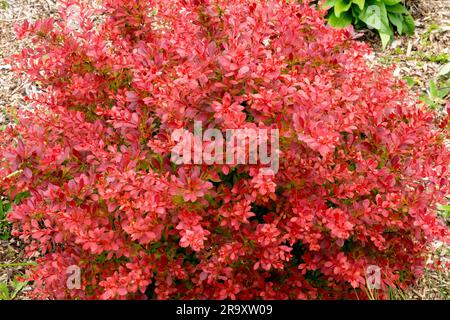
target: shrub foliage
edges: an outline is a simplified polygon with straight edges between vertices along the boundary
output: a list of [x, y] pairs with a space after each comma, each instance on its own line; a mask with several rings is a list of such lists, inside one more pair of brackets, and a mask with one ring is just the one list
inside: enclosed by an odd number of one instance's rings
[[[35, 109], [31, 112], [22, 111], [17, 123], [0, 134], [0, 189], [10, 200], [23, 193], [28, 195], [7, 214], [13, 226], [13, 234], [26, 242], [28, 255], [39, 255], [38, 266], [29, 270], [35, 297], [97, 299], [184, 298], [251, 299], [366, 298], [366, 269], [373, 264], [381, 268], [381, 288], [409, 285], [422, 272], [431, 242], [448, 239], [448, 231], [434, 213], [437, 205], [449, 191], [448, 169], [450, 156], [443, 139], [447, 139], [432, 113], [417, 105], [404, 83], [393, 78], [391, 69], [369, 68], [365, 56], [371, 50], [364, 44], [353, 41], [349, 30], [336, 30], [326, 25], [324, 10], [319, 11], [308, 5], [283, 1], [219, 0], [104, 0], [97, 4], [74, 0], [64, 0], [58, 18], [26, 23], [17, 30], [20, 37], [31, 36], [35, 46], [10, 59], [15, 69], [40, 85], [42, 93], [29, 98]], [[273, 175], [261, 175], [258, 165], [174, 165], [170, 160], [173, 130], [181, 128], [192, 130], [194, 120], [200, 120], [209, 128], [278, 128], [280, 132], [280, 171]], [[81, 269], [81, 286], [77, 290], [66, 285], [68, 267], [76, 265]]]

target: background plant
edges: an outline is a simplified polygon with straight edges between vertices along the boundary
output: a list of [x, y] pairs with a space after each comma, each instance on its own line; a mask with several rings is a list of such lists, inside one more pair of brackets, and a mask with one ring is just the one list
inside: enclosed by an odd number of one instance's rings
[[447, 98], [450, 92], [450, 79], [439, 86], [434, 79], [429, 81], [427, 92], [421, 95], [420, 99], [425, 103], [431, 108], [436, 109], [441, 109], [445, 104]]
[[[420, 95], [420, 100], [426, 104], [429, 108], [440, 111], [444, 110], [448, 103], [448, 99], [450, 92], [450, 62], [441, 67], [436, 77], [428, 82], [426, 92]], [[405, 80], [410, 86], [414, 85], [414, 81], [409, 78]], [[444, 61], [447, 62], [447, 60]]]
[[28, 284], [26, 281], [18, 280], [19, 279], [14, 279], [8, 283], [1, 283], [0, 281], [0, 300], [14, 300], [17, 296]]
[[393, 37], [395, 30], [400, 34], [413, 34], [415, 29], [414, 20], [403, 4], [401, 0], [327, 0], [324, 4], [325, 8], [331, 6], [327, 18], [330, 25], [340, 28], [346, 27], [352, 24], [357, 28], [364, 27], [368, 27], [376, 29], [382, 41], [383, 48], [385, 48], [389, 42]]
[[5, 197], [0, 196], [0, 240], [9, 240], [11, 237], [11, 223], [7, 220], [7, 215], [11, 210], [13, 204], [18, 205], [25, 198], [30, 194], [28, 192], [24, 192], [16, 195], [15, 199], [12, 201]]
[[4, 199], [0, 198], [0, 240], [8, 240], [11, 238], [10, 229], [11, 229], [11, 225], [7, 220], [7, 213], [11, 211], [11, 203], [7, 201]]

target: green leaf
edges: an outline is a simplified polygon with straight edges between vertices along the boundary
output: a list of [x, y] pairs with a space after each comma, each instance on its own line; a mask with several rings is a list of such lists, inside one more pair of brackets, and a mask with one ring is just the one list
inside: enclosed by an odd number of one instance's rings
[[438, 76], [447, 76], [445, 75], [450, 74], [450, 63], [448, 63], [444, 65], [440, 70], [438, 74]]
[[382, 43], [383, 51], [386, 48], [390, 41], [391, 41], [392, 37], [390, 34], [387, 34], [381, 31], [379, 31], [379, 33]]
[[380, 29], [382, 24], [381, 19], [381, 13], [379, 7], [376, 5], [371, 5], [364, 9], [361, 13], [359, 17], [362, 21], [363, 21], [369, 26], [378, 30]]
[[414, 79], [410, 77], [406, 77], [405, 80], [409, 87], [413, 87], [415, 83]]
[[365, 1], [366, 0], [352, 0], [352, 4], [353, 3], [357, 5], [358, 5], [358, 7], [362, 10], [364, 9]]
[[11, 300], [10, 297], [9, 290], [6, 283], [0, 283], [0, 300]]
[[408, 14], [408, 12], [406, 8], [401, 4], [396, 4], [394, 5], [386, 5], [386, 10], [389, 12], [393, 13]]
[[389, 20], [386, 9], [383, 3], [378, 4], [370, 5], [362, 11], [359, 18], [363, 21], [370, 27], [374, 28], [379, 31], [385, 34], [394, 35], [390, 27]]
[[388, 16], [391, 23], [396, 27], [399, 34], [402, 35], [403, 31], [403, 18], [400, 14], [388, 13]]
[[420, 96], [420, 100], [426, 104], [427, 106], [431, 107], [435, 104], [434, 103], [429, 97], [427, 94], [424, 94]]
[[18, 194], [17, 194], [14, 200], [14, 204], [18, 205], [19, 204], [20, 204], [23, 199], [25, 199], [30, 196], [30, 193], [27, 191], [23, 192], [22, 192]]
[[438, 205], [438, 209], [443, 211], [447, 211], [450, 212], [450, 205]]
[[358, 25], [360, 22], [359, 16], [360, 12], [360, 10], [356, 7], [351, 10], [352, 16], [352, 21], [354, 22], [352, 22], [354, 26], [358, 27]]
[[383, 0], [384, 4], [389, 5], [389, 6], [397, 4], [401, 2], [403, 0], [384, 0], [384, 2]]
[[344, 28], [348, 26], [352, 23], [352, 16], [347, 12], [343, 13], [340, 17], [336, 17], [336, 16], [333, 11], [328, 18], [328, 23], [332, 26], [336, 28]]
[[392, 38], [393, 34], [393, 31], [389, 21], [386, 8], [383, 2], [378, 5], [380, 7], [380, 11], [381, 15], [380, 17], [382, 22], [382, 26], [381, 31], [386, 34], [390, 35]]
[[13, 292], [11, 296], [11, 300], [12, 300], [16, 297], [18, 293], [22, 291], [23, 289], [27, 284], [27, 282], [23, 282], [19, 281], [16, 279], [14, 279], [12, 283], [13, 291]]
[[352, 4], [353, 3], [349, 0], [336, 0], [336, 2], [334, 8], [334, 12], [336, 16], [337, 17], [339, 18], [340, 17], [342, 13], [347, 12], [350, 8]]
[[360, 15], [359, 18], [363, 21], [369, 26], [383, 33], [393, 36], [394, 34], [389, 23], [389, 19], [387, 15], [386, 7], [385, 7], [384, 3], [376, 2], [373, 1], [369, 3], [376, 3], [371, 5], [370, 5], [363, 10]]
[[403, 16], [403, 28], [405, 31], [405, 33], [410, 35], [414, 34], [415, 30], [415, 25], [414, 20], [410, 14]]
[[435, 81], [431, 80], [429, 83], [429, 92], [430, 98], [434, 100], [435, 99], [439, 97], [439, 92], [436, 84]]
[[448, 87], [444, 88], [442, 88], [439, 90], [439, 94], [438, 95], [439, 99], [443, 99], [446, 98], [446, 97], [449, 93], [450, 92], [450, 88]]

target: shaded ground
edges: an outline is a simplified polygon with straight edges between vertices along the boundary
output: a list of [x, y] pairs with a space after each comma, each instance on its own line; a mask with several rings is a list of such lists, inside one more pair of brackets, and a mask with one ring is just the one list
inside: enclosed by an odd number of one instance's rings
[[[407, 80], [414, 92], [432, 108], [442, 111], [449, 98], [444, 94], [450, 85], [449, 77], [438, 74], [450, 61], [450, 0], [405, 0], [415, 19], [417, 26], [416, 35], [407, 37], [396, 37], [395, 41], [383, 52], [379, 41], [375, 33], [369, 30], [364, 31], [364, 40], [369, 42], [375, 49], [373, 56], [369, 59], [376, 64], [389, 65], [396, 64], [395, 76]], [[23, 97], [37, 91], [37, 87], [22, 79], [18, 79], [10, 70], [10, 66], [1, 61], [6, 57], [31, 44], [26, 41], [16, 41], [14, 34], [14, 25], [26, 19], [32, 20], [52, 14], [55, 9], [55, 0], [7, 0], [7, 8], [2, 8], [2, 0], [0, 0], [0, 128], [14, 117], [14, 108], [27, 108]], [[427, 269], [424, 276], [415, 286], [404, 292], [396, 290], [392, 292], [392, 299], [450, 299], [450, 273], [448, 269], [438, 271]], [[32, 262], [24, 257], [22, 244], [16, 240], [11, 240], [0, 240], [0, 300], [2, 296], [2, 285], [6, 286], [10, 296], [17, 288], [14, 279], [24, 274], [24, 264]], [[430, 261], [447, 260], [450, 256], [449, 248], [437, 243], [437, 249], [434, 255], [430, 257]], [[31, 286], [26, 286], [18, 291], [17, 299], [24, 299]], [[440, 97], [434, 97], [435, 91], [441, 92]], [[7, 106], [12, 107], [10, 112], [6, 108]]]

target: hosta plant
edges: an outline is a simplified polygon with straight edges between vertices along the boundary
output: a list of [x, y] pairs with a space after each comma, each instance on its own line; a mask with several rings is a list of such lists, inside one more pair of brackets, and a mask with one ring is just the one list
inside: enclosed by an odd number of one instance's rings
[[327, 17], [330, 25], [340, 28], [346, 27], [352, 24], [357, 27], [368, 27], [376, 29], [382, 41], [383, 48], [385, 48], [393, 36], [395, 30], [400, 34], [413, 34], [415, 29], [414, 20], [403, 4], [401, 0], [326, 0], [324, 6], [330, 9]]
[[[249, 0], [108, 0], [96, 1], [66, 0], [61, 2], [59, 17], [25, 24], [18, 29], [19, 37], [31, 37], [34, 44], [9, 60], [17, 72], [40, 84], [41, 92], [29, 98], [34, 111], [20, 111], [17, 124], [0, 133], [0, 191], [12, 201], [20, 194], [28, 195], [7, 214], [15, 235], [27, 243], [27, 254], [37, 256], [37, 266], [29, 269], [27, 278], [34, 283], [33, 297], [76, 299], [313, 299], [367, 298], [367, 269], [379, 268], [378, 296], [385, 297], [389, 287], [405, 287], [421, 276], [433, 241], [448, 241], [448, 229], [436, 215], [437, 206], [448, 195], [450, 154], [444, 142], [449, 133], [443, 130], [447, 119], [438, 120], [411, 96], [405, 83], [394, 78], [391, 69], [370, 68], [365, 60], [370, 47], [353, 40], [350, 30], [336, 30], [325, 23], [326, 10], [317, 10], [308, 3], [293, 3], [282, 0], [253, 1]], [[220, 131], [239, 128], [279, 129], [279, 171], [262, 174], [261, 164], [176, 164], [171, 161], [174, 130], [185, 129], [190, 133], [197, 122]], [[197, 141], [193, 148], [211, 148], [211, 143]], [[80, 283], [74, 280], [78, 269]]]

